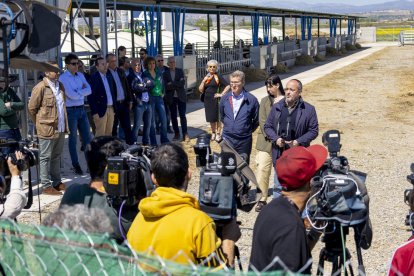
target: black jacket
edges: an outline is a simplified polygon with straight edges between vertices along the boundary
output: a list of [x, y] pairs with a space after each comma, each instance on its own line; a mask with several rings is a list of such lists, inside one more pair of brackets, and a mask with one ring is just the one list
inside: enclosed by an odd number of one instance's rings
[[171, 77], [170, 70], [169, 68], [164, 71], [163, 75], [163, 79], [165, 88], [165, 94], [164, 98], [168, 104], [171, 104], [173, 100], [174, 92], [177, 91], [177, 95], [179, 100], [182, 102], [186, 102], [187, 100], [187, 96], [184, 86], [185, 88], [185, 79], [183, 70], [179, 68], [175, 68], [175, 76], [174, 81]]

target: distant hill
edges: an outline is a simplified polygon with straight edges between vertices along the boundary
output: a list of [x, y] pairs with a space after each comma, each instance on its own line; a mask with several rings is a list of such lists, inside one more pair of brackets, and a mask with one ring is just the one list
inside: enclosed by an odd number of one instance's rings
[[259, 6], [274, 7], [289, 9], [298, 9], [306, 11], [313, 11], [329, 13], [353, 14], [358, 13], [366, 13], [379, 11], [392, 10], [407, 10], [414, 11], [414, 1], [401, 0], [397, 1], [392, 1], [378, 4], [374, 4], [359, 6], [331, 3], [311, 4], [304, 2], [295, 2], [272, 0], [265, 0], [263, 1], [257, 1], [255, 5]]

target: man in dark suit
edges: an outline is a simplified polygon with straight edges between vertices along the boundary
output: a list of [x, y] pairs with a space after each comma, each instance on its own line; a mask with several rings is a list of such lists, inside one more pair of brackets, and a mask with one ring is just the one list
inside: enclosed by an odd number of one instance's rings
[[[129, 113], [132, 107], [132, 97], [128, 83], [125, 74], [123, 70], [117, 67], [117, 60], [115, 54], [107, 54], [106, 59], [108, 63], [108, 71], [106, 75], [111, 88], [117, 93], [113, 93], [117, 96], [114, 100], [114, 105], [115, 117], [114, 121], [119, 120], [119, 123], [123, 130], [125, 135], [126, 144], [133, 145], [133, 140], [131, 128], [130, 117]], [[111, 132], [114, 134], [114, 131]]]
[[178, 126], [177, 115], [177, 109], [180, 117], [180, 121], [182, 130], [182, 135], [183, 141], [189, 141], [189, 136], [187, 130], [186, 108], [187, 96], [185, 89], [184, 90], [185, 82], [184, 73], [182, 69], [176, 67], [176, 63], [175, 58], [172, 56], [168, 58], [168, 63], [169, 68], [165, 70], [163, 74], [163, 78], [165, 85], [165, 100], [169, 106], [171, 114], [171, 120], [172, 124], [175, 134], [173, 140], [180, 140], [180, 135]]
[[88, 101], [90, 106], [92, 118], [94, 123], [96, 127], [95, 134], [96, 137], [101, 136], [111, 136], [112, 132], [113, 124], [115, 115], [113, 106], [114, 104], [114, 99], [116, 99], [116, 94], [114, 90], [111, 90], [110, 84], [107, 77], [107, 73], [108, 69], [106, 60], [102, 57], [96, 58], [96, 66], [97, 70], [90, 78], [90, 83], [92, 91], [91, 95], [88, 96]]

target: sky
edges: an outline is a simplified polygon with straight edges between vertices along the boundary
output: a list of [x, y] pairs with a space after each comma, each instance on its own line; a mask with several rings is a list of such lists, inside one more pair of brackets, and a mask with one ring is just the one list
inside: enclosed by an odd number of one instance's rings
[[[327, 3], [340, 3], [358, 6], [365, 5], [381, 3], [388, 2], [394, 0], [283, 0], [281, 1], [298, 2], [304, 2], [312, 4], [322, 3], [326, 4]], [[256, 5], [257, 3], [257, 5], [264, 1], [265, 0], [248, 0], [249, 4]], [[223, 2], [240, 3], [240, 0], [222, 0], [224, 1], [212, 0], [214, 1]]]

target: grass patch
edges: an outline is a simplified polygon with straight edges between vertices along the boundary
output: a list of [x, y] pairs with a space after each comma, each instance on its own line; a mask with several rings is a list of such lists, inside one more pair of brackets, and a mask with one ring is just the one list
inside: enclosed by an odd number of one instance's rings
[[353, 45], [349, 43], [346, 43], [345, 47], [347, 51], [353, 51], [357, 49], [356, 46]]
[[314, 62], [313, 58], [309, 55], [302, 55], [297, 57], [296, 57], [295, 61], [295, 65], [310, 65], [314, 63]]
[[346, 54], [348, 52], [346, 48], [347, 47], [341, 47], [340, 52], [342, 54]]
[[336, 56], [340, 55], [337, 49], [336, 49], [332, 47], [327, 46], [326, 49], [326, 55], [329, 56]]
[[282, 63], [278, 63], [277, 65], [272, 68], [272, 70], [276, 73], [285, 73], [289, 72], [289, 71], [288, 67], [284, 64]]
[[317, 63], [318, 62], [325, 61], [326, 59], [326, 57], [320, 54], [317, 54], [314, 59]]
[[267, 74], [265, 70], [254, 68], [252, 68], [248, 67], [250, 68], [245, 68], [242, 70], [245, 74], [245, 81], [248, 82], [253, 82], [262, 81], [266, 79], [267, 78]]

